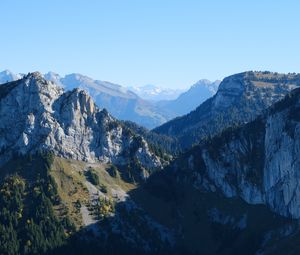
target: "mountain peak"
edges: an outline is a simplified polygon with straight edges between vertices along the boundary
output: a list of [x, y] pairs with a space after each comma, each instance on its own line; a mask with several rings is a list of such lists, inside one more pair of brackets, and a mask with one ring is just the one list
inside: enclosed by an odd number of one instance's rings
[[50, 98], [51, 97], [55, 98], [58, 96], [63, 93], [63, 89], [54, 82], [53, 81], [49, 81], [44, 78], [43, 74], [37, 71], [35, 72], [29, 73], [21, 79], [19, 85], [22, 85], [31, 86], [33, 90], [34, 86], [37, 90], [37, 93], [48, 93]]
[[177, 98], [184, 90], [182, 89], [178, 89], [166, 88], [162, 87], [152, 84], [147, 84], [142, 86], [136, 87], [128, 87], [128, 89], [133, 91], [135, 93], [142, 98], [146, 100], [150, 100], [155, 102], [163, 100], [173, 100]]
[[21, 77], [21, 75], [12, 73], [10, 70], [7, 69], [1, 72], [0, 73], [0, 84], [6, 83], [9, 82], [20, 79]]
[[[247, 71], [240, 73], [236, 74], [226, 77], [221, 83], [219, 87], [218, 94], [230, 93], [232, 95], [240, 95], [244, 93], [251, 93], [257, 90], [267, 89], [272, 90], [276, 88], [280, 90], [288, 89], [288, 91], [295, 88], [300, 85], [299, 80], [300, 82], [300, 74], [293, 73], [283, 74], [275, 72], [263, 71]], [[272, 96], [271, 94], [267, 96]]]
[[36, 71], [28, 73], [29, 74], [25, 77], [31, 78], [29, 77], [42, 78], [43, 78], [43, 76], [39, 71]]
[[202, 79], [200, 80], [194, 84], [191, 88], [191, 90], [194, 89], [199, 89], [197, 88], [202, 89], [204, 87], [208, 89], [211, 93], [213, 96], [216, 93], [221, 82], [222, 81], [217, 80], [213, 82], [207, 79]]
[[248, 122], [252, 120], [260, 114], [267, 108], [284, 97], [288, 93], [292, 90], [300, 86], [300, 74], [282, 74], [267, 72], [261, 72], [249, 71], [232, 75], [227, 77], [222, 81], [216, 94], [202, 104], [194, 111], [186, 115], [171, 121], [154, 130], [159, 133], [176, 136], [184, 148], [185, 147], [200, 142], [203, 138], [214, 135], [220, 132], [230, 126]]
[[102, 161], [107, 162], [112, 162], [118, 164], [127, 164], [129, 159], [128, 154], [133, 152], [144, 168], [151, 169], [161, 166], [160, 159], [151, 152], [145, 142], [136, 145], [134, 135], [129, 132], [116, 120], [104, 111], [99, 109], [86, 91], [78, 88], [71, 91], [64, 92], [62, 88], [53, 82], [45, 80], [40, 72], [34, 72], [15, 82], [5, 84], [0, 87], [0, 151], [5, 151], [0, 156], [0, 165], [4, 163], [11, 158], [12, 153], [23, 154], [34, 153], [40, 151], [51, 151], [56, 155], [61, 157], [92, 162]]
[[44, 74], [44, 78], [48, 80], [51, 80], [51, 78], [60, 79], [61, 78], [59, 74], [55, 72], [50, 71]]
[[51, 81], [61, 86], [62, 87], [64, 87], [64, 85], [62, 84], [60, 75], [54, 72], [49, 71], [48, 73], [44, 74], [44, 78], [49, 81]]
[[262, 81], [268, 81], [284, 79], [287, 80], [292, 80], [299, 79], [300, 75], [299, 73], [282, 73], [267, 71], [246, 71], [244, 72], [243, 72], [231, 75], [225, 78], [224, 80], [227, 79], [231, 79], [233, 78], [243, 80]]
[[9, 75], [13, 73], [10, 71], [11, 70], [6, 69], [1, 72], [0, 73], [1, 74]]
[[210, 80], [206, 79], [200, 79], [200, 80], [193, 85], [193, 86], [198, 84], [203, 85], [208, 85], [212, 83]]
[[[223, 194], [228, 197], [234, 197], [239, 196], [250, 204], [265, 204], [275, 212], [287, 217], [300, 219], [299, 203], [300, 199], [298, 187], [300, 181], [296, 171], [299, 161], [299, 153], [297, 149], [299, 145], [300, 131], [300, 114], [299, 113], [300, 87], [290, 92], [281, 100], [275, 103], [256, 119], [238, 127], [232, 127], [208, 140], [204, 141], [192, 149], [184, 155], [188, 160], [190, 168], [201, 172], [201, 167], [205, 169], [203, 178], [209, 177], [210, 184], [213, 183], [216, 185], [212, 190], [222, 190]], [[203, 189], [209, 186], [204, 186], [209, 182], [203, 180]], [[196, 166], [194, 159], [202, 163]], [[293, 201], [293, 203], [288, 203], [285, 201]], [[197, 181], [204, 179], [198, 178]], [[231, 178], [227, 178], [230, 174]]]

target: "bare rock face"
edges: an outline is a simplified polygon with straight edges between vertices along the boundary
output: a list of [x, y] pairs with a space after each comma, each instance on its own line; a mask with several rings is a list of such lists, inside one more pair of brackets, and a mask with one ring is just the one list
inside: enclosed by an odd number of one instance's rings
[[283, 216], [300, 219], [300, 89], [295, 89], [283, 99], [270, 108], [266, 113], [255, 120], [239, 128], [232, 128], [209, 140], [194, 148], [188, 153], [174, 163], [174, 168], [176, 172], [186, 174], [181, 179], [189, 179], [196, 188], [210, 192], [220, 192], [227, 197], [239, 197], [250, 204], [265, 204], [273, 211]]
[[110, 162], [118, 164], [127, 164], [129, 159], [127, 151], [132, 151], [131, 156], [140, 160], [142, 167], [149, 169], [160, 168], [162, 165], [159, 158], [150, 151], [145, 140], [141, 138], [138, 148], [134, 143], [136, 136], [127, 128], [112, 117], [105, 109], [101, 110], [96, 106], [90, 96], [83, 90], [75, 89], [69, 92], [65, 92], [61, 87], [50, 81], [46, 81], [40, 73], [31, 73], [20, 80], [5, 84], [0, 85], [0, 164], [2, 164], [14, 154], [20, 154], [35, 153], [39, 151], [50, 151], [61, 157], [87, 161], [91, 162], [100, 161]]
[[[267, 72], [243, 72], [245, 73], [236, 74], [228, 77], [223, 80], [219, 87], [218, 92], [215, 97], [213, 104], [213, 110], [223, 110], [235, 104], [249, 104], [249, 106], [257, 104], [261, 109], [265, 109], [277, 101], [281, 99], [288, 93], [300, 85], [300, 76], [296, 74], [282, 74]], [[258, 113], [252, 113], [257, 117]]]

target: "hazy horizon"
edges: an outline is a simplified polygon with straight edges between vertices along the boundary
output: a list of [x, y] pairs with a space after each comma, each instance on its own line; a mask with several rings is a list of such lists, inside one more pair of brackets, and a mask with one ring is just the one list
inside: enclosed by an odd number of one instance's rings
[[200, 79], [221, 80], [228, 75], [250, 70], [282, 72], [299, 72], [298, 60], [300, 56], [299, 44], [300, 37], [297, 31], [300, 18], [297, 12], [300, 6], [300, 2], [288, 0], [284, 4], [267, 0], [263, 2], [258, 0], [245, 2], [233, 1], [212, 1], [206, 2], [193, 0], [183, 1], [96, 1], [61, 1], [12, 0], [0, 2], [3, 39], [0, 43], [0, 53], [1, 59], [0, 70], [8, 69], [16, 73], [25, 73], [37, 70], [44, 73], [51, 71], [64, 75], [70, 73], [80, 73], [96, 79], [116, 83], [127, 87], [151, 84], [165, 88], [182, 89], [188, 88]]

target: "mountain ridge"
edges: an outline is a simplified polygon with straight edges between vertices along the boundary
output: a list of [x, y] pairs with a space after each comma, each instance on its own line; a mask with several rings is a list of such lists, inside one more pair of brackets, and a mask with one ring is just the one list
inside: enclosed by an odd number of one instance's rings
[[[148, 143], [141, 137], [136, 135], [128, 128], [116, 120], [104, 109], [100, 110], [86, 92], [77, 88], [71, 91], [64, 92], [62, 88], [52, 82], [46, 81], [40, 73], [37, 72], [29, 74], [20, 80], [6, 84], [0, 86], [0, 119], [2, 120], [0, 126], [0, 149], [2, 153], [0, 159], [1, 165], [11, 157], [13, 153], [27, 154], [45, 150], [55, 153], [55, 155], [67, 158], [92, 162], [98, 161], [107, 162], [111, 162], [115, 164], [125, 165], [130, 161], [130, 157], [136, 158], [143, 169], [148, 169], [141, 172], [141, 178], [146, 178], [148, 175], [148, 170], [162, 167], [162, 162], [154, 153], [150, 151]], [[14, 120], [9, 116], [15, 116]]]
[[[267, 204], [273, 211], [287, 217], [300, 218], [299, 201], [292, 201], [299, 198], [297, 169], [298, 161], [300, 136], [299, 132], [300, 87], [291, 92], [281, 100], [273, 105], [253, 121], [239, 127], [229, 128], [213, 138], [203, 142], [193, 148], [183, 156], [188, 164], [188, 168], [196, 170], [197, 176], [195, 181], [196, 187], [213, 192], [220, 189], [226, 197], [239, 196], [250, 204]], [[175, 169], [180, 170], [175, 161], [174, 165]], [[183, 163], [179, 158], [177, 162]]]
[[[84, 89], [90, 94], [98, 106], [102, 108], [106, 108], [113, 116], [121, 120], [126, 120], [135, 122], [149, 129], [156, 127], [176, 116], [184, 114], [194, 109], [205, 99], [213, 95], [214, 89], [199, 85], [197, 90], [194, 86], [176, 99], [167, 101], [159, 101], [147, 100], [139, 96], [131, 90], [120, 85], [105, 81], [95, 80], [87, 76], [78, 73], [68, 74], [63, 77], [57, 73], [51, 72], [46, 73], [43, 77], [63, 87], [67, 90], [71, 90], [77, 87]], [[16, 75], [11, 72], [7, 73], [3, 72], [3, 79], [0, 78], [0, 84], [9, 81], [19, 79], [25, 75]], [[159, 89], [160, 93], [162, 93], [166, 90]], [[186, 105], [182, 109], [182, 104]], [[213, 82], [211, 87], [214, 87]]]
[[167, 101], [160, 101], [156, 104], [160, 107], [167, 110], [173, 118], [187, 114], [191, 111], [195, 109], [200, 105], [206, 100], [214, 95], [217, 91], [219, 85], [221, 81], [217, 80], [212, 82], [203, 78], [193, 85], [186, 91], [179, 95], [176, 99]]
[[129, 89], [138, 95], [142, 98], [146, 100], [155, 101], [168, 100], [172, 100], [176, 99], [179, 95], [185, 91], [185, 89], [178, 89], [164, 88], [150, 84], [138, 87], [133, 87], [131, 86], [127, 88]]
[[[299, 203], [300, 194], [299, 188], [300, 122], [300, 87], [289, 92], [285, 97], [269, 107], [254, 120], [240, 126], [230, 127], [217, 135], [202, 141], [197, 145], [178, 156], [165, 170], [154, 174], [142, 188], [131, 195], [141, 205], [146, 208], [146, 212], [160, 222], [181, 232], [182, 239], [177, 240], [196, 254], [281, 254], [287, 252], [297, 254], [300, 249], [297, 243], [300, 239], [299, 224], [300, 212]], [[159, 209], [154, 204], [160, 205]]]
[[256, 72], [250, 71], [227, 77], [222, 81], [217, 92], [213, 97], [208, 99], [193, 111], [184, 116], [176, 118], [154, 129], [154, 132], [170, 136], [176, 136], [180, 141], [183, 148], [188, 148], [195, 144], [199, 143], [203, 138], [217, 134], [225, 128], [233, 125], [237, 125], [248, 122], [252, 120], [273, 103], [283, 98], [289, 92], [300, 85], [300, 74], [282, 74], [267, 72]]

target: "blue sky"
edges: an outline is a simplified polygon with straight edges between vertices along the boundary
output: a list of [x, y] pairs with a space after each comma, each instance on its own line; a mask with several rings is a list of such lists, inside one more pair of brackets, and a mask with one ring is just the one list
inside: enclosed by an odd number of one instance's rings
[[198, 80], [204, 78], [213, 80], [246, 70], [266, 70], [282, 72], [300, 72], [300, 35], [299, 31], [300, 19], [300, 1], [282, 0], [246, 0], [242, 1], [222, 0], [104, 0], [0, 0], [0, 69], [9, 69], [15, 72], [27, 72], [37, 70], [44, 72], [50, 70], [63, 74], [77, 72], [96, 78], [130, 86], [150, 84], [173, 88], [188, 87]]

